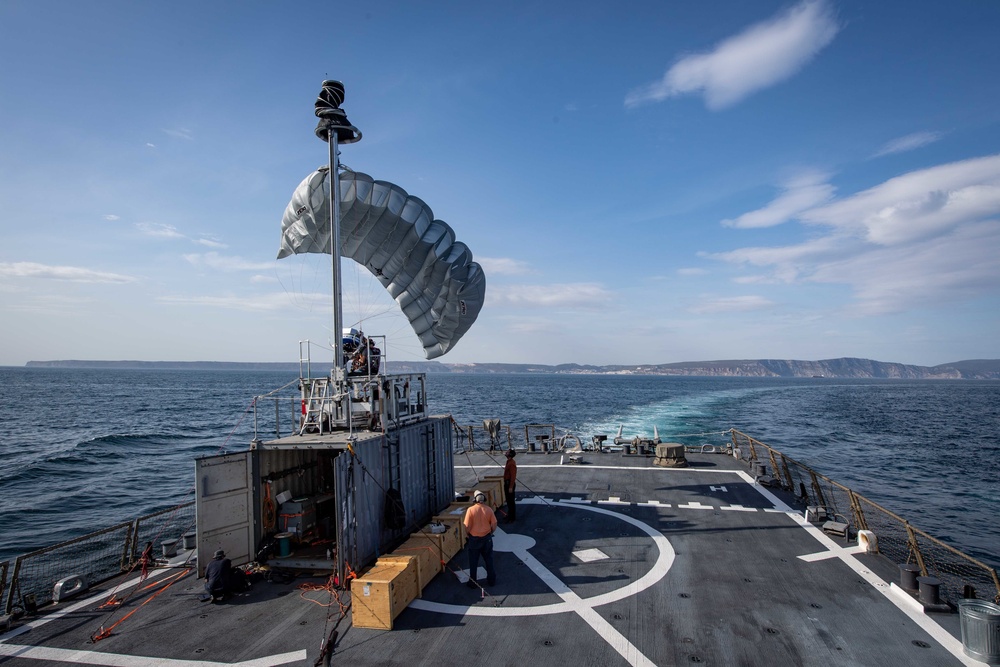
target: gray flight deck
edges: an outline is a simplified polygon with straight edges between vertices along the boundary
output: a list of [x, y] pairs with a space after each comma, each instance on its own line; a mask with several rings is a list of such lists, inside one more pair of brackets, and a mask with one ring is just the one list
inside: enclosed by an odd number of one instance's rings
[[[84, 599], [60, 603], [0, 637], [0, 663], [12, 667], [62, 664], [199, 666], [204, 665], [314, 665], [324, 637], [334, 637], [328, 664], [373, 665], [743, 665], [867, 665], [908, 667], [981, 664], [962, 655], [957, 613], [928, 613], [896, 584], [898, 566], [807, 523], [792, 496], [757, 485], [744, 464], [723, 454], [688, 454], [690, 467], [673, 470], [651, 466], [652, 458], [586, 452], [574, 465], [562, 454], [518, 455], [519, 473], [517, 522], [501, 523], [495, 537], [496, 585], [482, 590], [467, 588], [466, 556], [462, 551], [397, 618], [391, 632], [354, 628], [340, 610], [351, 601], [348, 591], [332, 602], [328, 592], [303, 590], [300, 583], [323, 585], [326, 577], [303, 574], [286, 583], [256, 582], [251, 590], [216, 605], [199, 602], [203, 581], [182, 569], [160, 569], [118, 609], [97, 609], [108, 595], [91, 590]], [[503, 458], [480, 452], [455, 456], [455, 489], [471, 488], [480, 476], [499, 473]], [[117, 622], [109, 637], [91, 644], [90, 636]], [[114, 582], [122, 593], [136, 588], [134, 583]]]

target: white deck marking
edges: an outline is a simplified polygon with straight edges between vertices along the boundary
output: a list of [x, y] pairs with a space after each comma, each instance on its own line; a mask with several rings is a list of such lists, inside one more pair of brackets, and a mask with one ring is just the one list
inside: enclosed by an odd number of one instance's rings
[[305, 660], [307, 656], [306, 649], [235, 663], [226, 663], [211, 661], [188, 660], [106, 653], [91, 651], [4, 644], [0, 644], [0, 655], [10, 657], [56, 662], [115, 667], [271, 667]]
[[693, 501], [685, 504], [677, 504], [678, 509], [715, 509], [714, 506], [708, 505], [704, 505], [697, 501]]
[[[634, 472], [640, 472], [644, 471], [667, 474], [724, 474], [728, 475], [743, 474], [739, 471], [696, 468], [678, 468], [644, 467], [597, 465], [586, 465], [587, 470], [603, 469], [610, 470], [618, 470]], [[476, 470], [480, 471], [487, 468], [503, 469], [503, 464], [484, 464], [479, 466], [455, 465], [454, 469]], [[518, 463], [518, 469], [551, 468], [561, 468], [565, 470], [567, 466], [561, 466], [557, 464], [530, 464]]]
[[649, 500], [645, 502], [637, 503], [638, 506], [648, 506], [668, 508], [672, 506], [667, 503], [661, 503], [660, 501], [653, 499], [655, 500]]
[[831, 547], [830, 550], [797, 556], [799, 559], [805, 562], [813, 562], [838, 557], [844, 554], [853, 555], [859, 553], [864, 553], [867, 547], [857, 546], [852, 547]]
[[620, 497], [615, 496], [611, 496], [606, 500], [599, 500], [597, 504], [616, 505], [630, 505], [631, 503], [626, 501], [622, 501]]
[[793, 510], [766, 489], [753, 484], [753, 479], [747, 472], [737, 471], [738, 475], [775, 505], [778, 511], [782, 511], [797, 523], [845, 564], [866, 581], [964, 665], [971, 667], [982, 667], [982, 663], [966, 656], [960, 640], [953, 636], [926, 614], [901, 600], [884, 581], [869, 570], [855, 558], [853, 553], [837, 544], [817, 527], [807, 522], [799, 511]]
[[748, 512], [756, 512], [758, 508], [745, 507], [741, 505], [735, 504], [727, 506], [722, 506], [718, 509], [723, 510], [735, 511]]
[[710, 486], [710, 491], [715, 491], [728, 492], [728, 490], [726, 486], [720, 486], [718, 487], [714, 486]]
[[554, 505], [594, 512], [619, 519], [640, 529], [652, 539], [658, 550], [658, 557], [646, 574], [618, 589], [589, 598], [581, 598], [527, 551], [534, 545], [534, 540], [527, 536], [507, 533], [498, 527], [494, 541], [494, 550], [511, 552], [523, 562], [561, 598], [561, 602], [546, 605], [522, 607], [486, 607], [445, 604], [421, 599], [415, 600], [408, 606], [422, 610], [466, 616], [535, 616], [571, 612], [575, 612], [633, 666], [652, 667], [653, 663], [596, 611], [596, 607], [618, 601], [634, 595], [652, 586], [664, 577], [674, 561], [675, 553], [667, 538], [648, 525], [632, 517], [595, 506], [569, 502], [553, 503], [536, 497], [526, 499], [519, 504]]
[[562, 501], [568, 503], [589, 503], [592, 501], [575, 496], [570, 498]]
[[573, 556], [586, 563], [593, 562], [600, 560], [608, 559], [610, 557], [598, 548], [591, 548], [572, 552]]

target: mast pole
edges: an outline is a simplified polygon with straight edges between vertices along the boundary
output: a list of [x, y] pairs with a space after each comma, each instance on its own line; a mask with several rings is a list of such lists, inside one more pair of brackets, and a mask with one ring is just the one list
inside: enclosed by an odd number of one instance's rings
[[335, 380], [339, 385], [344, 377], [343, 343], [342, 336], [343, 323], [342, 302], [341, 262], [340, 251], [340, 231], [339, 227], [341, 198], [340, 191], [338, 141], [336, 132], [332, 127], [328, 129], [330, 195], [333, 204], [329, 207], [331, 231], [330, 240], [330, 249], [332, 261], [333, 321], [334, 339], [334, 367], [340, 370], [335, 372]]
[[343, 327], [340, 240], [340, 230], [339, 226], [341, 202], [339, 170], [339, 145], [355, 143], [361, 139], [362, 133], [351, 124], [341, 106], [344, 100], [345, 89], [342, 83], [334, 80], [325, 80], [315, 104], [315, 114], [319, 119], [315, 132], [318, 138], [328, 143], [329, 157], [330, 198], [332, 202], [329, 208], [330, 226], [330, 247], [332, 270], [334, 349], [334, 368], [333, 379], [340, 394], [346, 382], [346, 370], [344, 366], [342, 331]]

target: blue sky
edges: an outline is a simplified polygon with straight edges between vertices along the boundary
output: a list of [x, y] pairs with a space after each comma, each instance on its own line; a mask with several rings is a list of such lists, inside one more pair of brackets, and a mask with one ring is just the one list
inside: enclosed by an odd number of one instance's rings
[[[820, 359], [849, 356], [927, 365], [1000, 354], [1000, 3], [971, 0], [949, 2], [526, 2], [274, 3], [1, 0], [0, 22], [0, 365], [47, 359], [296, 361], [298, 340], [314, 340], [313, 359], [330, 359], [329, 261], [318, 254], [276, 260], [283, 209], [300, 180], [326, 161], [326, 145], [314, 136], [313, 101], [326, 77], [344, 81], [348, 116], [365, 138], [342, 149], [342, 163], [420, 196], [468, 245], [487, 275], [487, 300], [476, 325], [442, 361], [624, 364], [748, 358]], [[421, 359], [420, 345], [378, 283], [345, 261], [345, 320], [389, 337], [388, 358]]]

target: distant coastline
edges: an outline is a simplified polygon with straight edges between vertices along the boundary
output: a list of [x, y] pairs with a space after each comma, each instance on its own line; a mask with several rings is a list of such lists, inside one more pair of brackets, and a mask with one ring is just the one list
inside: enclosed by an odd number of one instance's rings
[[[809, 378], [936, 379], [1000, 379], [1000, 359], [959, 361], [930, 367], [854, 358], [840, 358], [814, 361], [765, 359], [686, 362], [651, 365], [607, 365], [603, 366], [570, 364], [550, 365], [536, 364], [484, 363], [454, 364], [434, 361], [389, 362], [385, 370], [394, 373], [420, 372], [425, 373], [500, 373], [636, 375]], [[298, 363], [276, 362], [140, 361], [134, 360], [108, 361], [78, 360], [54, 360], [50, 361], [30, 361], [24, 366], [34, 368], [205, 370], [278, 371], [299, 372]]]

